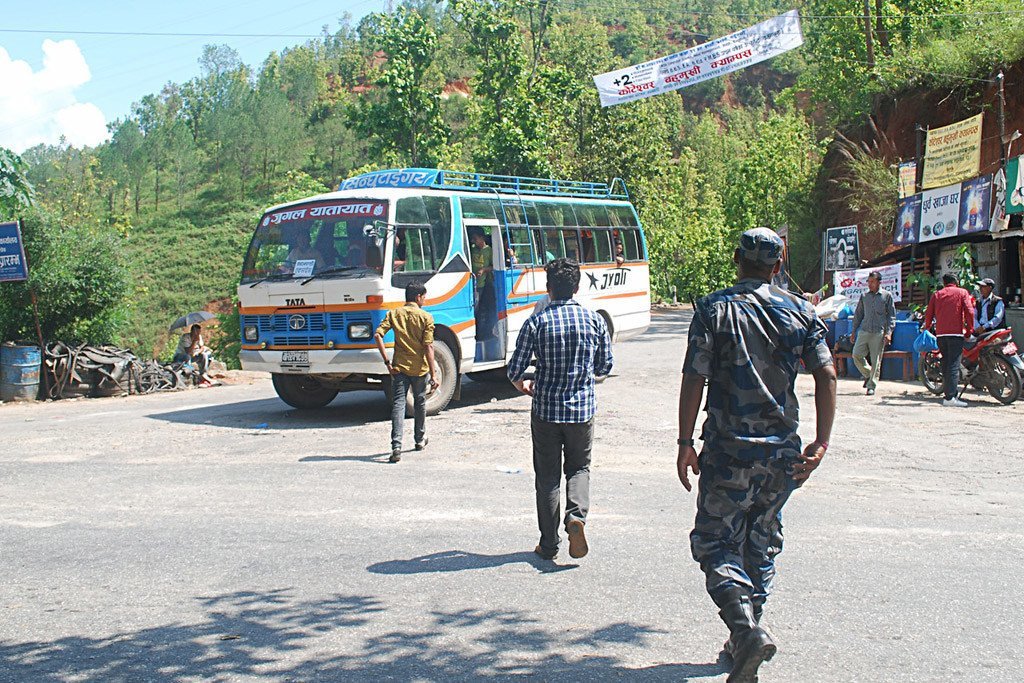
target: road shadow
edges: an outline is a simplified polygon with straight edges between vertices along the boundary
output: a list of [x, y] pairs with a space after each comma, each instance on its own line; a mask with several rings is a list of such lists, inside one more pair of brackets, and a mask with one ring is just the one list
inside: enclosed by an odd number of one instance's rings
[[379, 597], [337, 594], [320, 600], [297, 600], [288, 589], [245, 591], [195, 599], [203, 613], [197, 618], [104, 635], [78, 634], [52, 639], [0, 640], [0, 682], [65, 680], [125, 683], [144, 680], [176, 681], [244, 679], [342, 681], [393, 680], [445, 681], [456, 680], [523, 681], [530, 679], [571, 683], [583, 680], [689, 681], [724, 674], [721, 662], [664, 664], [630, 667], [622, 653], [645, 659], [650, 637], [661, 632], [645, 625], [624, 621], [566, 632], [563, 626], [548, 628], [522, 610], [477, 608], [433, 611], [416, 615], [411, 626], [407, 614], [397, 615]]
[[298, 462], [306, 463], [311, 462], [367, 462], [383, 464], [393, 464], [388, 461], [391, 451], [366, 455], [352, 455], [342, 456], [321, 455], [307, 456], [299, 458]]
[[[208, 425], [245, 430], [331, 428], [357, 426], [390, 421], [390, 403], [382, 391], [360, 391], [342, 393], [326, 407], [313, 409], [295, 409], [277, 398], [257, 399], [148, 414], [148, 418], [170, 422], [197, 425]], [[448, 409], [489, 404], [494, 400], [505, 401], [522, 395], [509, 382], [475, 382], [464, 378], [460, 401], [453, 401]]]
[[579, 564], [560, 564], [542, 559], [533, 552], [518, 552], [494, 555], [479, 554], [458, 550], [450, 550], [413, 558], [408, 560], [393, 560], [374, 564], [367, 567], [367, 571], [375, 574], [394, 575], [408, 575], [412, 574], [457, 572], [490, 568], [513, 564], [528, 564], [541, 573], [555, 573], [578, 568]]

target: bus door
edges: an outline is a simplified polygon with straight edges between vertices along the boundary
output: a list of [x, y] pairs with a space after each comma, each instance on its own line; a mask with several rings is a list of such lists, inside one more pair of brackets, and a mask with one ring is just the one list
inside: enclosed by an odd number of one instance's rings
[[506, 315], [508, 284], [508, 270], [506, 264], [504, 242], [499, 222], [495, 219], [464, 219], [468, 240], [474, 287], [474, 312], [476, 335], [476, 351], [474, 359], [477, 363], [502, 360], [505, 356], [507, 337]]

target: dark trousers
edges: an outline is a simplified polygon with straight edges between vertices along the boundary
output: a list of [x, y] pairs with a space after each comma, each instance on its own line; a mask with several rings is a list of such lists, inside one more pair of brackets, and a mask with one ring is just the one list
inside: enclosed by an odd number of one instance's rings
[[583, 423], [553, 423], [544, 421], [532, 414], [531, 426], [538, 521], [541, 538], [540, 545], [545, 552], [553, 554], [557, 551], [559, 543], [559, 532], [560, 484], [563, 471], [566, 479], [566, 506], [563, 524], [576, 519], [585, 523], [589, 507], [589, 486], [594, 420]]
[[791, 478], [789, 463], [779, 460], [741, 462], [724, 455], [705, 451], [699, 458], [700, 471], [695, 526], [690, 535], [691, 550], [706, 576], [706, 589], [714, 601], [722, 607], [722, 600], [729, 590], [737, 587], [750, 595], [753, 603], [758, 610], [763, 606], [771, 590], [775, 574], [775, 559], [783, 547], [782, 510], [798, 483]]
[[944, 379], [944, 391], [945, 399], [952, 399], [957, 395], [960, 376], [960, 369], [965, 339], [961, 336], [938, 336], [937, 340], [941, 357], [941, 367]]
[[392, 376], [392, 421], [391, 444], [392, 450], [400, 450], [402, 444], [403, 426], [406, 410], [408, 388], [411, 386], [414, 400], [414, 433], [415, 443], [422, 443], [425, 436], [425, 411], [427, 380], [427, 375], [415, 377], [399, 373]]

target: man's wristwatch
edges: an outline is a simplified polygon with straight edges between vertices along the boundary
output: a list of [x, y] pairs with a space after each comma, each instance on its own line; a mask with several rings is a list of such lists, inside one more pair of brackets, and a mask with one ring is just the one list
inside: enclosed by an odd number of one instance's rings
[[681, 438], [677, 439], [677, 444], [681, 446], [686, 446], [693, 447], [695, 443], [693, 438], [684, 439]]

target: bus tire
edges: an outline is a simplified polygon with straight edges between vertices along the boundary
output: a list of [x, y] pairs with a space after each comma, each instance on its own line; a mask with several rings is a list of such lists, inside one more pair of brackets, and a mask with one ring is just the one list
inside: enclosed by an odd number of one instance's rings
[[[455, 393], [459, 377], [459, 372], [455, 354], [447, 343], [443, 342], [434, 343], [434, 351], [435, 361], [440, 377], [433, 378], [440, 383], [436, 390], [431, 391], [428, 386], [426, 405], [426, 415], [435, 415], [441, 412], [450, 402]], [[412, 409], [413, 405], [410, 401], [407, 405], [407, 412]]]
[[294, 375], [274, 373], [271, 378], [277, 395], [287, 404], [298, 409], [310, 409], [326, 407], [338, 394], [337, 390], [324, 385], [312, 375]]
[[[433, 416], [441, 412], [450, 402], [455, 392], [458, 379], [458, 372], [454, 354], [448, 344], [442, 341], [435, 341], [434, 346], [435, 361], [440, 377], [436, 378], [439, 382], [438, 388], [434, 390], [427, 388], [426, 407], [426, 414]], [[415, 408], [413, 395], [410, 387], [406, 397], [406, 417], [413, 417]], [[384, 388], [390, 406], [393, 388], [391, 377], [387, 375], [384, 379]]]

